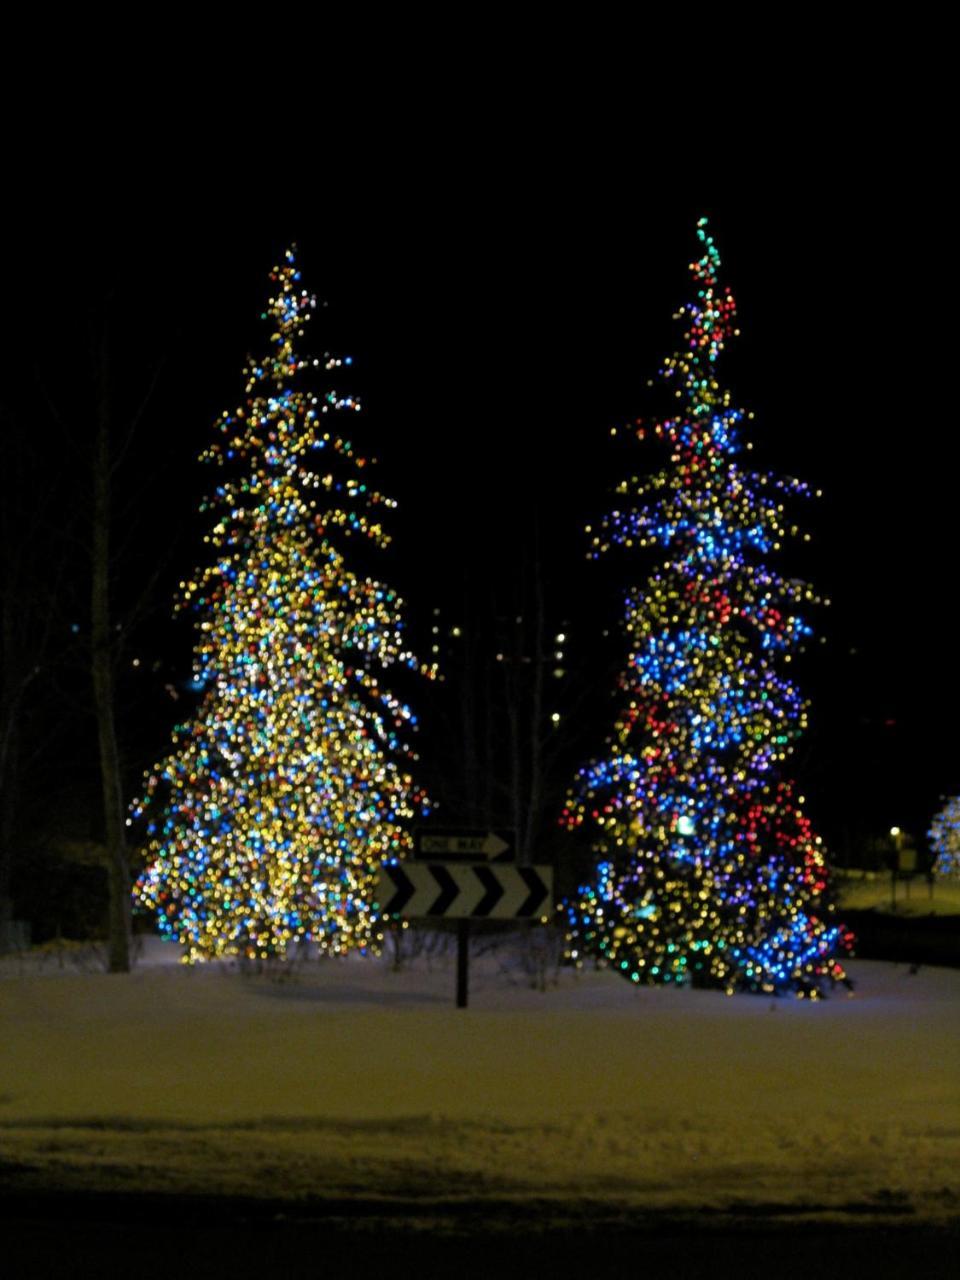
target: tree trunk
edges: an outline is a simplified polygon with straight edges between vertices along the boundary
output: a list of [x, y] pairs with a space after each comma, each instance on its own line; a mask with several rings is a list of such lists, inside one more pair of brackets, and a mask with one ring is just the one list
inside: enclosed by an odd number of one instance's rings
[[18, 739], [15, 725], [9, 725], [5, 727], [3, 747], [3, 765], [0, 771], [0, 944], [1, 948], [13, 915], [12, 883], [13, 875], [13, 840], [16, 797], [17, 793], [15, 783], [17, 773]]
[[22, 603], [19, 588], [23, 570], [24, 542], [15, 540], [14, 521], [23, 514], [9, 499], [2, 509], [2, 586], [0, 640], [0, 946], [13, 915], [12, 889], [14, 820], [18, 795], [18, 774], [21, 707], [24, 693], [31, 676], [23, 674], [23, 651], [22, 634], [15, 624], [15, 614]]
[[463, 674], [461, 694], [462, 740], [464, 784], [464, 812], [461, 820], [471, 825], [478, 821], [478, 776], [476, 722], [476, 676], [475, 661], [476, 649], [470, 598], [466, 594], [464, 598], [463, 653]]
[[510, 748], [512, 823], [518, 843], [518, 859], [523, 862], [524, 822], [521, 725], [521, 704], [523, 696], [523, 642], [522, 615], [517, 615], [514, 624], [514, 641], [512, 658], [508, 665], [506, 680], [506, 696], [510, 743]]
[[522, 863], [531, 864], [535, 861], [534, 841], [538, 830], [542, 807], [543, 736], [544, 668], [548, 659], [544, 631], [544, 595], [539, 540], [539, 523], [535, 515], [534, 521], [533, 576], [534, 606], [532, 652], [533, 658], [530, 718], [528, 802], [519, 858]]
[[9, 688], [12, 663], [12, 645], [8, 642], [11, 629], [9, 625], [9, 599], [4, 602], [3, 671], [0, 675], [0, 683], [3, 687], [0, 693], [0, 948], [3, 943], [13, 912], [12, 894], [14, 813], [17, 794], [16, 782], [18, 747], [17, 702], [15, 692]]
[[[493, 663], [489, 641], [485, 644], [482, 658], [483, 680], [483, 732], [481, 758], [481, 790], [482, 822], [491, 830], [497, 824], [494, 808], [494, 780], [496, 769], [494, 738], [495, 716], [495, 698], [493, 672]], [[496, 626], [497, 606], [495, 596], [491, 591], [489, 617], [494, 620], [494, 633]], [[492, 642], [496, 643], [495, 633]]]
[[126, 845], [122, 781], [115, 720], [113, 657], [111, 647], [109, 582], [110, 530], [110, 483], [109, 396], [106, 334], [101, 341], [98, 365], [99, 397], [93, 469], [93, 505], [91, 599], [91, 668], [94, 703], [98, 732], [105, 840], [109, 888], [109, 921], [108, 970], [112, 973], [129, 972], [131, 967], [131, 887]]

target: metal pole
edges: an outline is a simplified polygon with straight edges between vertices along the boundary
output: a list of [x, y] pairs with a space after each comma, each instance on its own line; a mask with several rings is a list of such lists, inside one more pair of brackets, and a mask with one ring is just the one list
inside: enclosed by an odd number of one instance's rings
[[456, 1008], [466, 1008], [468, 1003], [468, 970], [469, 948], [469, 918], [458, 919], [457, 936], [457, 975]]

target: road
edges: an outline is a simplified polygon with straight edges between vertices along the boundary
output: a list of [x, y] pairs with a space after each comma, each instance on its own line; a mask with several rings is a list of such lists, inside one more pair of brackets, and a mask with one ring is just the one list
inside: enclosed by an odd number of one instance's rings
[[937, 1228], [877, 1220], [852, 1224], [712, 1218], [544, 1223], [533, 1204], [524, 1218], [516, 1211], [492, 1217], [489, 1208], [430, 1217], [429, 1206], [421, 1206], [415, 1216], [393, 1216], [382, 1203], [352, 1204], [349, 1217], [335, 1203], [293, 1206], [152, 1197], [9, 1196], [0, 1201], [3, 1272], [16, 1280], [50, 1274], [59, 1277], [133, 1275], [139, 1280], [178, 1274], [271, 1277], [306, 1269], [329, 1275], [470, 1279], [475, 1276], [611, 1276], [680, 1277], [684, 1280], [725, 1277], [789, 1280], [823, 1273], [881, 1280], [886, 1277], [943, 1278], [960, 1275], [960, 1222]]

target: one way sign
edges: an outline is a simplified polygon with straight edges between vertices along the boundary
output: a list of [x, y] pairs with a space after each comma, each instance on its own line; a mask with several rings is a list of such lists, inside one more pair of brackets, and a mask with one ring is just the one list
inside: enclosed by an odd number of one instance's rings
[[376, 898], [384, 915], [397, 915], [407, 918], [419, 917], [523, 919], [537, 918], [552, 914], [552, 867], [525, 867], [406, 862], [382, 867], [376, 886]]
[[473, 829], [448, 830], [435, 828], [421, 828], [414, 831], [414, 852], [416, 857], [424, 860], [513, 862], [516, 855], [516, 832], [509, 830]]

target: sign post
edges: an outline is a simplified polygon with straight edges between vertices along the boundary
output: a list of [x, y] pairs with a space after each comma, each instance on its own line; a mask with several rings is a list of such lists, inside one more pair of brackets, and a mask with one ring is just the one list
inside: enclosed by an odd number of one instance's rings
[[534, 920], [551, 915], [553, 911], [553, 868], [545, 866], [517, 866], [508, 864], [424, 862], [415, 861], [382, 866], [376, 885], [376, 899], [384, 916], [426, 919], [457, 919], [457, 969], [456, 1002], [458, 1008], [468, 1007], [469, 928], [471, 919]]
[[456, 1008], [466, 1008], [468, 1004], [469, 933], [469, 918], [458, 919], [457, 930], [457, 969]]

